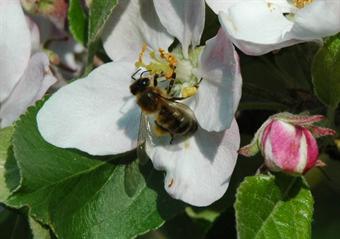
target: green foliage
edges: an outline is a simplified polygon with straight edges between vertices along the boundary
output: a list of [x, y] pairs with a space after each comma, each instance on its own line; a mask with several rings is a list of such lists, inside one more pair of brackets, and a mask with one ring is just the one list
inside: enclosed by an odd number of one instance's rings
[[84, 10], [81, 5], [81, 1], [79, 0], [70, 0], [69, 2], [68, 15], [69, 29], [75, 39], [76, 40], [84, 45], [86, 45], [87, 41], [87, 27], [88, 21], [87, 16], [84, 11]]
[[328, 39], [325, 44], [320, 50], [315, 57], [314, 62], [312, 68], [314, 89], [316, 94], [319, 98], [324, 104], [333, 108], [337, 107], [340, 101], [340, 38], [335, 36]]
[[11, 144], [11, 139], [14, 131], [14, 127], [9, 127], [0, 130], [0, 201], [4, 201], [9, 196], [10, 192], [10, 191], [6, 184], [5, 175], [5, 168], [6, 160], [10, 152], [9, 153], [9, 148]]
[[34, 239], [51, 239], [51, 237], [48, 228], [43, 227], [40, 223], [36, 221], [31, 217], [29, 217], [29, 224], [32, 232], [33, 238]]
[[311, 236], [311, 225], [313, 210], [313, 199], [310, 191], [304, 182], [303, 178], [284, 175], [271, 176], [263, 175], [257, 175], [259, 176], [247, 177], [240, 186], [237, 193], [237, 197], [235, 205], [237, 225], [238, 235], [240, 239], [270, 239], [274, 238], [277, 239], [284, 238], [309, 239]]
[[88, 60], [86, 72], [87, 74], [92, 68], [92, 63], [95, 53], [100, 46], [99, 42], [99, 38], [105, 25], [107, 21], [111, 15], [113, 10], [118, 3], [118, 0], [93, 0], [90, 7], [89, 11], [88, 34], [88, 42], [87, 40], [88, 48]]
[[92, 43], [96, 41], [99, 37], [104, 27], [106, 22], [109, 18], [110, 17], [113, 10], [117, 4], [117, 0], [93, 0], [90, 7], [89, 18], [89, 43]]
[[[140, 167], [135, 159], [134, 152], [122, 157], [93, 157], [77, 151], [57, 148], [45, 142], [41, 137], [37, 129], [35, 116], [42, 105], [41, 101], [36, 108], [31, 108], [17, 123], [15, 132], [13, 136], [13, 149], [22, 177], [22, 183], [19, 189], [12, 194], [6, 203], [11, 206], [19, 208], [25, 206], [29, 207], [31, 216], [45, 224], [49, 225], [59, 238], [131, 238], [155, 228], [163, 224], [164, 220], [168, 219], [183, 209], [182, 204], [170, 198], [163, 188], [163, 174], [152, 169], [151, 163]], [[129, 157], [130, 161], [123, 160], [123, 158]]]

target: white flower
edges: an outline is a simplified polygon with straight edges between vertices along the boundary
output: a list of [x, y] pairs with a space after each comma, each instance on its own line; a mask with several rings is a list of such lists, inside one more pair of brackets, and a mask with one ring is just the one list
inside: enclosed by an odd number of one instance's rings
[[293, 45], [301, 42], [318, 40], [327, 36], [333, 35], [340, 31], [340, 1], [336, 0], [239, 0], [206, 0], [207, 4], [212, 8], [214, 12], [219, 14], [219, 18], [222, 26], [229, 36], [235, 45], [245, 53], [251, 55], [259, 55], [267, 53], [273, 50]]
[[0, 128], [5, 127], [9, 125], [18, 118], [18, 116], [24, 112], [28, 106], [32, 105], [36, 100], [41, 98], [47, 90], [56, 80], [49, 70], [49, 62], [47, 56], [41, 52], [37, 52], [39, 41], [39, 31], [34, 23], [26, 18], [21, 8], [19, 0], [2, 0], [0, 3], [0, 50], [1, 54], [0, 59]]
[[[235, 165], [240, 141], [238, 126], [233, 116], [240, 100], [242, 79], [240, 74], [237, 55], [223, 31], [219, 32], [216, 37], [208, 41], [203, 51], [197, 55], [201, 48], [195, 48], [199, 44], [204, 24], [204, 1], [191, 0], [185, 1], [154, 1], [155, 9], [149, 1], [130, 0], [132, 1], [121, 1], [114, 11], [104, 32], [104, 46], [108, 54], [114, 61], [100, 66], [83, 79], [76, 81], [61, 89], [48, 100], [38, 114], [37, 119], [39, 129], [42, 135], [48, 142], [63, 148], [76, 148], [94, 155], [102, 155], [123, 153], [136, 148], [141, 111], [129, 89], [132, 74], [136, 71], [135, 63], [138, 58], [142, 45], [147, 42], [149, 50], [156, 54], [159, 47], [167, 49], [173, 41], [173, 35], [180, 41], [183, 49], [176, 49], [172, 54], [177, 59], [176, 78], [183, 82], [177, 85], [179, 92], [203, 78], [195, 95], [190, 98], [188, 104], [194, 112], [200, 126], [194, 135], [183, 142], [171, 144], [161, 142], [161, 137], [147, 137], [146, 150], [156, 169], [166, 170], [165, 188], [171, 196], [197, 206], [208, 205], [220, 198], [225, 192]], [[150, 56], [149, 61], [165, 66], [160, 59], [154, 59]]]

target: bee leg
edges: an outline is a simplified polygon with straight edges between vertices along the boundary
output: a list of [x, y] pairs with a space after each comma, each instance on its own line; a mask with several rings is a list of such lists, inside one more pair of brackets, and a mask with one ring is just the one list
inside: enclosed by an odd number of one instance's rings
[[171, 138], [169, 143], [172, 144], [174, 139], [174, 135], [170, 133]]
[[158, 83], [158, 81], [159, 75], [157, 74], [155, 74], [153, 78], [153, 85], [156, 87]]
[[166, 98], [169, 100], [174, 100], [172, 101], [179, 100], [179, 101], [182, 100], [186, 99], [192, 96], [187, 96], [189, 97], [176, 97]]
[[174, 79], [171, 79], [169, 85], [167, 89], [167, 94], [169, 94], [170, 93], [175, 81]]
[[176, 76], [176, 72], [173, 72], [172, 76], [171, 77], [171, 81], [170, 79], [169, 85], [167, 89], [167, 93], [169, 94], [170, 93], [175, 82]]
[[156, 127], [155, 126], [156, 130], [156, 131], [159, 135], [160, 136], [164, 135], [169, 134], [169, 133], [168, 129], [167, 129], [162, 126], [155, 120], [154, 122]]
[[195, 87], [198, 88], [203, 79], [203, 78], [202, 76], [197, 84], [195, 84]]

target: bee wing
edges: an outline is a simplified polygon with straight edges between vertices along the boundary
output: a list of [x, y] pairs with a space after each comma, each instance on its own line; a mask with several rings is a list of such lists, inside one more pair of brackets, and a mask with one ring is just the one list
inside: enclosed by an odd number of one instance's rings
[[169, 100], [167, 101], [170, 106], [178, 109], [190, 116], [190, 117], [196, 121], [197, 121], [197, 120], [194, 113], [191, 109], [190, 107], [183, 103], [175, 101], [171, 101]]
[[145, 151], [145, 144], [148, 136], [149, 138], [150, 136], [150, 134], [149, 129], [147, 116], [142, 112], [141, 113], [140, 120], [140, 124], [138, 136], [137, 147], [137, 155], [139, 160], [141, 164], [145, 164], [147, 162], [148, 158], [148, 157]]

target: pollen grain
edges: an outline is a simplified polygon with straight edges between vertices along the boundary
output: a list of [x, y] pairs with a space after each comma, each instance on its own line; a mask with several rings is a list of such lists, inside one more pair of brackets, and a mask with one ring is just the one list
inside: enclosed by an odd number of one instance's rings
[[313, 2], [313, 0], [293, 0], [293, 4], [298, 8], [302, 8], [309, 4]]

